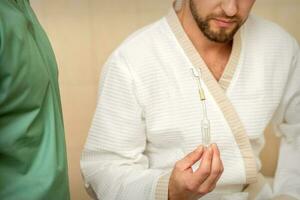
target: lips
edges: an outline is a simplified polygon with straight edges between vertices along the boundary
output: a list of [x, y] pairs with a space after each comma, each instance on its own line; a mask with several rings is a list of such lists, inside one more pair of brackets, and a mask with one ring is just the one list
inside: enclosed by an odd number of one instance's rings
[[235, 20], [223, 18], [214, 18], [215, 20], [220, 21], [226, 23], [233, 23], [237, 21]]
[[232, 25], [236, 23], [236, 20], [221, 18], [213, 18], [213, 21], [219, 26], [223, 28], [231, 27]]

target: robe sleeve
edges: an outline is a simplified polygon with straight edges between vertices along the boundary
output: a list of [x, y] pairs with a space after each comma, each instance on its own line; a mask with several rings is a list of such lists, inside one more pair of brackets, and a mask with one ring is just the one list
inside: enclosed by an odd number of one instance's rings
[[278, 163], [274, 181], [274, 193], [275, 199], [281, 199], [278, 197], [286, 195], [285, 199], [289, 199], [286, 197], [290, 195], [290, 199], [300, 199], [300, 59], [299, 46], [295, 45], [297, 50], [292, 63], [290, 76], [286, 87], [285, 92], [278, 110], [277, 115], [276, 132], [281, 136], [281, 139]]
[[98, 101], [90, 130], [81, 158], [81, 170], [87, 187], [94, 194], [94, 198], [105, 200], [121, 200], [138, 199], [149, 200], [156, 199], [156, 195], [158, 180], [165, 176], [166, 172], [156, 169], [150, 169], [148, 157], [144, 154], [147, 144], [145, 128], [145, 120], [143, 116], [143, 107], [140, 103], [131, 69], [123, 56], [119, 52], [115, 52], [108, 60], [104, 66], [101, 74]]

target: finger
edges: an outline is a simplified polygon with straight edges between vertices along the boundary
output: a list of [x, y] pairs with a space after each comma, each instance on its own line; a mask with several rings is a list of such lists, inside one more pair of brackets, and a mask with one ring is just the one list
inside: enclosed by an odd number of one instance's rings
[[215, 180], [211, 185], [211, 187], [209, 189], [210, 192], [214, 190], [217, 184], [217, 183], [221, 177], [223, 173], [220, 173]]
[[201, 186], [200, 191], [202, 187], [203, 188], [207, 189], [214, 188], [214, 187], [216, 184], [216, 183], [220, 177], [223, 171], [223, 165], [220, 157], [220, 153], [216, 144], [212, 144], [211, 147], [213, 151], [213, 156], [212, 161], [211, 172], [207, 179], [206, 179]]
[[221, 156], [220, 157], [220, 152], [216, 144], [217, 149], [216, 147], [217, 152], [216, 150], [217, 156], [218, 154], [220, 159], [221, 165], [221, 169], [220, 170], [221, 172], [215, 180], [215, 183], [214, 181], [213, 185], [217, 185], [216, 184], [222, 175], [224, 171], [224, 167]]
[[209, 149], [206, 149], [201, 161], [201, 163], [197, 170], [194, 173], [193, 179], [194, 177], [200, 186], [207, 178], [210, 174], [211, 168], [212, 163], [213, 151], [211, 147], [207, 148]]
[[192, 167], [198, 160], [202, 157], [204, 149], [202, 145], [200, 146], [192, 152], [188, 154], [181, 160], [177, 162], [178, 166], [181, 170], [185, 170]]
[[223, 173], [222, 174], [221, 172], [212, 184], [213, 189], [215, 186], [216, 188], [217, 183], [221, 177]]
[[217, 145], [218, 144], [213, 143], [215, 144], [212, 144], [212, 146], [214, 153], [220, 157], [220, 151]]

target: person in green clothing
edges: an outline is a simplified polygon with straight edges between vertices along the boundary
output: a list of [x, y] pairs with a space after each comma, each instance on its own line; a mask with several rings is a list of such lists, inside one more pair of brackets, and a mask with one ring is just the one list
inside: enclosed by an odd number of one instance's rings
[[70, 199], [69, 190], [63, 120], [58, 82], [58, 74], [56, 60], [47, 36], [40, 25], [32, 9], [28, 0], [1, 0], [0, 3], [0, 200], [66, 200]]

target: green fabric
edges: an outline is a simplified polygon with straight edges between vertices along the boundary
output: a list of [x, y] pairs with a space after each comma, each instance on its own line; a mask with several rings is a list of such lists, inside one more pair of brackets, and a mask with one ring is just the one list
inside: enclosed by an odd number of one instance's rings
[[45, 33], [41, 27], [29, 4], [29, 0], [0, 0], [0, 200], [70, 200], [69, 193], [63, 120], [59, 93], [57, 64], [51, 46]]

